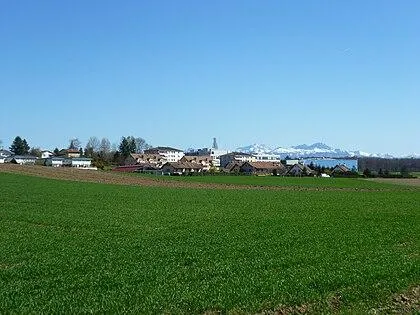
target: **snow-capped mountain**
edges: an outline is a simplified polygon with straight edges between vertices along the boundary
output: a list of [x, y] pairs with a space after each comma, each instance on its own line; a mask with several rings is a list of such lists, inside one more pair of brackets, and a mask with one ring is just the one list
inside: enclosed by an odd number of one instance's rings
[[235, 151], [246, 153], [255, 154], [264, 153], [264, 154], [269, 152], [273, 150], [269, 146], [262, 144], [254, 144], [246, 146], [237, 148]]
[[385, 154], [373, 154], [361, 151], [350, 151], [334, 148], [331, 147], [323, 143], [315, 143], [310, 145], [306, 145], [306, 144], [289, 147], [277, 147], [272, 149], [268, 146], [261, 144], [255, 144], [247, 146], [237, 148], [236, 151], [253, 154], [271, 154], [278, 155], [282, 158], [288, 157], [292, 158], [315, 157], [327, 157], [331, 158], [354, 157], [377, 157], [392, 158], [392, 156]]

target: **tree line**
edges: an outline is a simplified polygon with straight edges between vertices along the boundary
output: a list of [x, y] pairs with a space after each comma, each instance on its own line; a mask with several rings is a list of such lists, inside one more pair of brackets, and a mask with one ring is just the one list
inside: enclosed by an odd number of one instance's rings
[[358, 166], [359, 170], [365, 172], [365, 170], [372, 171], [378, 173], [401, 172], [413, 172], [420, 171], [420, 158], [395, 158], [391, 159], [387, 158], [377, 158], [368, 157], [364, 158], [358, 158]]
[[[112, 145], [108, 138], [103, 138], [100, 140], [96, 136], [92, 136], [88, 140], [85, 147], [83, 148], [81, 141], [77, 138], [70, 139], [68, 147], [64, 149], [55, 148], [53, 152], [55, 156], [65, 155], [66, 150], [79, 150], [80, 156], [92, 158], [92, 164], [100, 168], [114, 164], [122, 165], [127, 157], [132, 153], [141, 153], [145, 150], [151, 148], [151, 145], [146, 142], [143, 138], [131, 136], [123, 136], [118, 146], [116, 144]], [[8, 149], [15, 155], [30, 155], [38, 157], [41, 157], [42, 152], [40, 148], [30, 147], [26, 139], [25, 139], [17, 135]], [[0, 148], [2, 144], [2, 141], [0, 141]]]

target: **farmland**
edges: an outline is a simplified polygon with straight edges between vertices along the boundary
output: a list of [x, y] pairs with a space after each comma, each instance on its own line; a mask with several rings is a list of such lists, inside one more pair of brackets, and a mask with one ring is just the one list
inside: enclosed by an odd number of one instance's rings
[[[108, 184], [69, 181], [0, 172], [0, 312], [37, 313], [111, 312], [160, 313], [202, 313], [211, 311], [252, 313], [264, 311], [328, 312], [367, 311], [374, 309], [388, 309], [395, 294], [404, 294], [412, 299], [398, 310], [418, 310], [418, 296], [408, 294], [420, 285], [420, 189], [366, 181], [341, 180], [334, 182], [299, 181], [295, 179], [266, 178], [256, 183], [243, 178], [241, 182], [226, 183], [224, 179], [216, 179], [216, 183], [233, 186], [214, 186], [215, 178], [206, 185], [187, 185], [194, 178], [152, 180], [136, 175], [114, 177], [128, 180], [121, 185], [112, 184], [109, 175], [98, 174], [98, 180]], [[280, 186], [275, 180], [282, 180], [281, 185], [293, 189], [241, 189], [241, 185]], [[63, 170], [62, 178], [69, 179]]]
[[359, 189], [396, 189], [391, 185], [400, 182], [414, 186], [420, 186], [420, 178], [402, 180], [400, 179], [395, 179], [391, 181], [384, 180], [382, 181], [377, 179], [373, 180], [368, 180], [361, 178], [331, 178], [309, 177], [293, 177], [271, 176], [221, 175], [209, 175], [187, 176], [163, 176], [139, 174], [134, 174], [141, 178], [145, 178], [192, 183], [213, 183], [231, 185], [246, 185], [270, 187], [283, 187], [316, 188], [320, 189], [325, 188], [338, 189], [342, 188]]

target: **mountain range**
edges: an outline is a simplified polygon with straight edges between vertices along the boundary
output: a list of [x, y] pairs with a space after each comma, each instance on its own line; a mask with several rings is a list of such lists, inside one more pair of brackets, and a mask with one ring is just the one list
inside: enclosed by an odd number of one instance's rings
[[349, 151], [341, 149], [331, 147], [323, 143], [313, 143], [315, 144], [308, 145], [304, 144], [290, 147], [283, 147], [279, 146], [273, 148], [263, 144], [254, 144], [242, 147], [237, 148], [236, 151], [245, 153], [256, 154], [271, 154], [279, 156], [284, 159], [287, 156], [291, 158], [316, 157], [334, 158], [353, 157], [372, 157], [389, 158], [393, 158], [393, 156], [388, 154], [374, 154], [366, 152], [360, 151]]

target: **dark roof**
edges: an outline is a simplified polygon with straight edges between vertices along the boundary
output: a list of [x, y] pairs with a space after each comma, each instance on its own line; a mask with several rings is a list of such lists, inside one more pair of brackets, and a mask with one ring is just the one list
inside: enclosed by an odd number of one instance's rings
[[202, 169], [203, 167], [201, 164], [188, 162], [166, 162], [162, 167], [169, 165], [176, 169]]
[[289, 172], [294, 168], [297, 166], [302, 172], [305, 168], [307, 172], [311, 173], [315, 172], [312, 169], [305, 165], [298, 163], [296, 164], [295, 164], [292, 166], [291, 167], [288, 172]]
[[185, 155], [181, 158], [189, 162], [194, 162], [198, 163], [202, 161], [210, 162], [212, 161], [212, 157], [208, 155], [198, 156]]
[[28, 155], [16, 155], [12, 157], [15, 159], [35, 159], [36, 161], [37, 157]]
[[146, 153], [148, 152], [161, 151], [170, 151], [183, 152], [183, 150], [178, 149], [170, 147], [166, 147], [160, 146], [158, 147], [153, 148], [149, 149], [143, 151]]
[[244, 163], [242, 162], [232, 161], [228, 163], [224, 168], [224, 170], [226, 170], [230, 172], [233, 168], [237, 167], [241, 167]]
[[246, 164], [248, 164], [252, 166], [253, 168], [258, 169], [284, 169], [284, 167], [281, 163], [271, 162], [245, 162], [242, 166], [242, 167]]
[[131, 153], [130, 156], [134, 159], [151, 160], [149, 159], [156, 160], [160, 160], [165, 159], [165, 157], [158, 154], [148, 153], [142, 153], [144, 154], [138, 153], [140, 154], [135, 153]]
[[71, 158], [72, 161], [92, 161], [92, 159], [90, 158], [79, 157], [75, 158]]
[[341, 165], [336, 165], [333, 170], [332, 172], [341, 172], [345, 173], [350, 171], [350, 170], [347, 166], [340, 164]]
[[4, 156], [8, 156], [13, 155], [13, 153], [7, 150], [1, 149], [0, 152], [0, 154]]
[[228, 153], [220, 156], [235, 156], [239, 155], [244, 156], [253, 156], [252, 154], [240, 152], [232, 152]]

